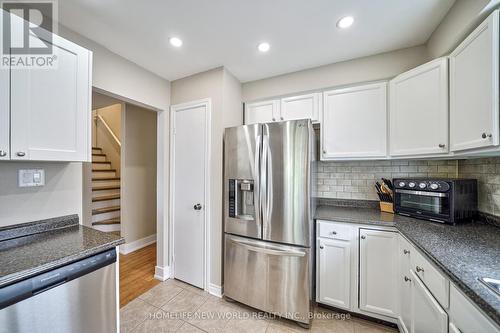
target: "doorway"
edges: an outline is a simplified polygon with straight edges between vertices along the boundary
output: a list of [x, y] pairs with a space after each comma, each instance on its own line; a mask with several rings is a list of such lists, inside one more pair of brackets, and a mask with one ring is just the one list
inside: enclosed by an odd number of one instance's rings
[[172, 252], [172, 276], [177, 279], [208, 291], [208, 269], [210, 217], [209, 206], [210, 180], [210, 125], [211, 103], [210, 99], [197, 101], [171, 106], [170, 156], [171, 166], [170, 208], [171, 206], [170, 223], [173, 231], [171, 236]]

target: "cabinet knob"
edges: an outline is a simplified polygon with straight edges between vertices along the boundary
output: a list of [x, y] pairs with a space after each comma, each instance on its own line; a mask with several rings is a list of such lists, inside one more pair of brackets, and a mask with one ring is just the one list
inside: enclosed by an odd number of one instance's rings
[[201, 210], [202, 208], [201, 204], [199, 203], [198, 203], [194, 205], [193, 208], [195, 210]]
[[445, 144], [439, 144], [439, 146], [438, 144], [439, 148], [445, 148]]
[[19, 157], [23, 157], [27, 154], [24, 152], [18, 152], [15, 154]]
[[322, 245], [319, 246], [320, 249], [324, 249], [324, 246]]
[[3, 150], [0, 150], [0, 157], [4, 157], [7, 156], [7, 152]]
[[424, 272], [424, 269], [418, 266], [416, 266], [416, 271], [419, 272]]
[[489, 138], [493, 137], [492, 136], [491, 132], [490, 134], [488, 134], [484, 132], [483, 132], [481, 137], [484, 139]]
[[403, 252], [404, 254], [408, 254], [411, 252], [408, 250], [404, 249]]
[[411, 282], [411, 279], [406, 276], [404, 278], [405, 283], [406, 282]]
[[326, 150], [323, 150], [323, 154], [326, 154], [327, 153]]
[[338, 233], [335, 231], [331, 231], [332, 236], [333, 235], [336, 235]]
[[363, 235], [362, 237], [361, 235], [361, 239], [366, 239], [366, 236]]
[[276, 121], [276, 118], [272, 118], [272, 121]]
[[284, 118], [282, 117], [279, 118], [282, 120], [284, 120]]

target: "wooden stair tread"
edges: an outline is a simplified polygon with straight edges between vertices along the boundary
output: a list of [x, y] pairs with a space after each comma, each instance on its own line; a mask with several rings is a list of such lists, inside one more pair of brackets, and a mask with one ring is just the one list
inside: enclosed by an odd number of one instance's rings
[[102, 153], [92, 153], [92, 156], [106, 156], [106, 154]]
[[98, 150], [102, 150], [102, 148], [100, 147], [92, 147], [92, 149]]
[[116, 172], [116, 169], [92, 169], [92, 172]]
[[92, 215], [95, 215], [107, 213], [121, 210], [119, 205], [117, 206], [112, 206], [108, 207], [98, 208], [92, 210]]
[[92, 225], [105, 225], [120, 224], [120, 218], [113, 218], [105, 220], [102, 221], [92, 222]]
[[94, 186], [92, 187], [92, 191], [110, 190], [116, 189], [120, 189], [120, 185], [107, 185], [103, 186]]
[[92, 161], [93, 164], [111, 164], [111, 162], [109, 161]]
[[92, 181], [105, 181], [116, 180], [120, 180], [120, 177], [103, 177], [101, 178], [92, 178]]
[[114, 194], [112, 195], [107, 195], [97, 196], [92, 198], [92, 202], [104, 201], [111, 200], [120, 199], [120, 194]]

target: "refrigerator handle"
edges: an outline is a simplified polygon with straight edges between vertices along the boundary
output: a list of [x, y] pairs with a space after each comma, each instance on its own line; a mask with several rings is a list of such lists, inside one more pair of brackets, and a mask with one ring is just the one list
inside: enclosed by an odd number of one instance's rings
[[243, 247], [250, 251], [254, 252], [280, 256], [290, 256], [303, 257], [306, 253], [302, 251], [284, 249], [280, 249], [276, 247], [262, 247], [257, 244], [249, 242], [242, 241], [234, 239], [229, 240], [239, 246]]
[[262, 144], [261, 135], [257, 135], [256, 140], [256, 146], [254, 160], [254, 191], [255, 215], [255, 219], [258, 230], [261, 228], [261, 221], [262, 217], [261, 210], [261, 200], [260, 195], [261, 184], [260, 184], [262, 176], [260, 173], [261, 148]]
[[263, 155], [265, 158], [265, 163], [263, 166], [263, 170], [265, 170], [265, 187], [266, 191], [263, 209], [263, 215], [265, 216], [264, 221], [264, 226], [265, 228], [270, 225], [270, 220], [272, 211], [273, 195], [273, 189], [272, 160], [272, 155], [269, 142], [269, 136], [265, 135], [263, 138]]

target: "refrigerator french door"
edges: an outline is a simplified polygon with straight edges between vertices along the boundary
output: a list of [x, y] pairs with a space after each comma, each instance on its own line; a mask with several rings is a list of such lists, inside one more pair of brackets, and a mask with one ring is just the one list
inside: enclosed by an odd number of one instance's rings
[[312, 282], [312, 222], [310, 214], [311, 208], [311, 165], [314, 154], [312, 125], [310, 120], [296, 120], [284, 122], [265, 124], [257, 124], [228, 128], [225, 132], [224, 207], [225, 235], [224, 288], [225, 296], [264, 311], [269, 312], [307, 324], [310, 322], [309, 318]]

